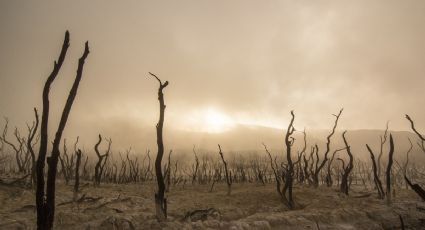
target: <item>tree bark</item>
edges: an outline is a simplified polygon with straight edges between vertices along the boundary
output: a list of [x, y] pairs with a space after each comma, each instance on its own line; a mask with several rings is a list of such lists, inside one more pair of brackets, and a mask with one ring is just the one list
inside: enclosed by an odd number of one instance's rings
[[341, 180], [340, 191], [348, 196], [349, 190], [348, 178], [353, 168], [353, 155], [352, 155], [350, 146], [349, 146], [347, 141], [345, 135], [347, 131], [344, 131], [342, 135], [344, 143], [346, 148], [345, 148], [349, 157], [349, 161], [347, 165], [348, 166], [342, 169], [344, 170], [343, 172]]
[[41, 135], [39, 155], [37, 161], [37, 188], [36, 195], [37, 217], [37, 229], [52, 229], [53, 225], [55, 208], [55, 185], [58, 159], [60, 154], [59, 147], [63, 132], [67, 122], [73, 102], [76, 96], [79, 84], [82, 77], [82, 73], [85, 61], [89, 53], [88, 41], [85, 43], [85, 47], [83, 55], [79, 60], [76, 78], [71, 89], [66, 102], [53, 143], [51, 156], [47, 158], [48, 168], [46, 192], [44, 189], [45, 185], [44, 176], [44, 169], [47, 151], [48, 135], [49, 98], [50, 87], [57, 75], [63, 63], [69, 44], [69, 32], [66, 30], [63, 46], [58, 61], [54, 65], [54, 69], [46, 81], [43, 91], [43, 108], [41, 128]]
[[165, 81], [164, 83], [155, 75], [149, 72], [150, 75], [156, 78], [159, 83], [158, 93], [158, 97], [160, 108], [159, 120], [156, 126], [157, 136], [157, 141], [158, 151], [157, 156], [155, 162], [155, 171], [157, 179], [158, 190], [155, 196], [156, 211], [157, 221], [165, 221], [167, 217], [167, 201], [165, 198], [165, 188], [164, 177], [162, 171], [161, 165], [164, 152], [163, 135], [163, 131], [164, 117], [166, 105], [165, 106], [164, 98], [163, 89], [168, 86], [169, 82]]
[[390, 136], [390, 143], [389, 158], [386, 173], [386, 190], [387, 202], [391, 202], [391, 172], [393, 161], [394, 147], [394, 143], [393, 138], [391, 133]]
[[378, 195], [379, 199], [384, 199], [385, 195], [384, 191], [383, 190], [382, 184], [379, 178], [377, 171], [377, 167], [375, 159], [373, 152], [367, 143], [366, 146], [370, 154], [373, 168], [374, 181], [377, 189], [378, 191]]

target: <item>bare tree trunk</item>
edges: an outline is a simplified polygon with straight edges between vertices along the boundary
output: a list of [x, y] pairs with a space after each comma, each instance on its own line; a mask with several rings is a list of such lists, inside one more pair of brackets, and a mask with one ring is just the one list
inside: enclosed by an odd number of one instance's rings
[[388, 163], [387, 167], [386, 176], [386, 191], [387, 201], [388, 203], [391, 202], [391, 172], [393, 161], [394, 147], [394, 143], [393, 138], [391, 133], [390, 136], [390, 146]]
[[155, 162], [155, 169], [157, 180], [158, 190], [155, 196], [156, 211], [157, 221], [165, 221], [167, 217], [167, 201], [165, 197], [165, 188], [164, 177], [163, 177], [161, 165], [164, 152], [163, 136], [163, 132], [164, 116], [166, 106], [164, 102], [164, 97], [163, 90], [169, 83], [168, 81], [162, 82], [157, 76], [149, 72], [150, 75], [156, 78], [159, 83], [158, 95], [158, 99], [160, 104], [160, 111], [159, 120], [156, 126], [157, 136], [157, 141], [158, 151], [157, 156]]
[[386, 123], [386, 128], [383, 136], [380, 136], [380, 151], [378, 156], [377, 165], [377, 172], [379, 178], [381, 175], [381, 160], [383, 153], [383, 147], [386, 142], [387, 142], [388, 132], [389, 122]]
[[372, 163], [373, 169], [374, 180], [376, 187], [378, 191], [378, 195], [379, 199], [384, 199], [385, 195], [384, 191], [383, 190], [382, 184], [377, 173], [377, 167], [375, 159], [373, 152], [369, 146], [369, 145], [366, 144], [366, 146], [371, 156]]
[[99, 138], [97, 143], [96, 143], [94, 148], [97, 156], [98, 157], [98, 161], [95, 166], [94, 184], [95, 186], [99, 186], [100, 184], [103, 171], [103, 168], [106, 163], [108, 157], [111, 149], [112, 140], [111, 139], [107, 140], [108, 142], [108, 148], [105, 153], [106, 154], [100, 154], [99, 147], [102, 141], [102, 137], [99, 133], [98, 138]]
[[21, 138], [17, 129], [18, 128], [15, 128], [14, 135], [18, 142], [18, 145], [16, 145], [8, 140], [7, 139], [8, 122], [9, 122], [7, 118], [5, 118], [6, 123], [4, 128], [2, 136], [0, 136], [0, 140], [5, 143], [9, 145], [14, 150], [15, 154], [16, 164], [18, 168], [18, 172], [21, 173], [25, 172], [25, 168], [24, 161], [22, 158], [22, 154], [25, 140], [22, 138]]
[[340, 191], [348, 196], [349, 190], [348, 178], [353, 168], [353, 155], [352, 155], [350, 146], [349, 146], [347, 141], [345, 135], [347, 131], [344, 131], [342, 135], [346, 148], [345, 148], [349, 157], [349, 161], [347, 165], [348, 166], [342, 169], [345, 171], [343, 171], [341, 180]]
[[225, 172], [227, 186], [228, 188], [227, 195], [230, 195], [231, 193], [231, 187], [232, 183], [231, 174], [230, 172], [230, 176], [228, 170], [227, 163], [224, 159], [223, 153], [221, 149], [221, 147], [222, 146], [218, 145], [219, 149], [219, 153], [221, 157], [223, 164], [224, 164]]
[[286, 204], [289, 209], [293, 209], [295, 208], [295, 204], [293, 198], [292, 189], [293, 191], [293, 185], [294, 167], [291, 156], [291, 152], [292, 146], [295, 140], [291, 135], [294, 133], [295, 129], [293, 125], [293, 124], [295, 117], [293, 111], [291, 111], [291, 115], [292, 117], [286, 133], [285, 139], [286, 151], [287, 164], [288, 164], [285, 175], [285, 180], [282, 192], [282, 194], [285, 200]]
[[172, 150], [170, 150], [168, 157], [168, 161], [166, 173], [165, 173], [167, 181], [166, 187], [166, 191], [167, 193], [169, 192], [171, 177], [171, 156]]
[[271, 168], [274, 174], [276, 183], [276, 188], [277, 192], [282, 200], [283, 202], [284, 198], [284, 197], [281, 190], [281, 178], [278, 171], [277, 167], [274, 167], [277, 165], [273, 163], [273, 159], [271, 155], [271, 154], [267, 148], [267, 147], [263, 142], [263, 145], [265, 149], [266, 153], [267, 153], [270, 160], [270, 162]]
[[46, 82], [43, 91], [43, 109], [41, 127], [41, 135], [39, 155], [37, 161], [37, 186], [36, 195], [37, 217], [37, 229], [52, 229], [53, 225], [55, 208], [55, 185], [58, 159], [60, 154], [59, 150], [59, 146], [63, 131], [65, 127], [71, 108], [77, 93], [78, 88], [82, 75], [84, 64], [89, 52], [88, 42], [85, 43], [85, 49], [83, 55], [79, 60], [76, 78], [71, 89], [61, 116], [60, 122], [53, 142], [53, 146], [51, 156], [47, 158], [48, 168], [46, 193], [44, 190], [45, 185], [44, 176], [44, 169], [47, 151], [48, 135], [49, 96], [50, 88], [51, 85], [55, 79], [63, 63], [69, 44], [69, 33], [67, 30], [61, 52], [57, 63], [55, 62], [53, 70]]
[[79, 148], [76, 152], [76, 159], [75, 176], [74, 192], [76, 195], [79, 191], [79, 170], [81, 162], [81, 159], [82, 153], [80, 149]]
[[313, 183], [314, 187], [318, 187], [319, 183], [319, 175], [321, 170], [324, 166], [328, 160], [328, 155], [330, 151], [331, 138], [334, 134], [340, 117], [343, 111], [343, 109], [341, 109], [337, 115], [333, 114], [334, 115], [336, 119], [335, 120], [334, 125], [331, 132], [327, 137], [326, 149], [324, 154], [324, 158], [321, 163], [319, 167], [318, 164], [319, 160], [318, 151], [318, 147], [316, 144], [316, 154], [317, 158], [316, 165], [314, 172], [312, 175], [313, 179]]
[[197, 154], [195, 150], [195, 146], [193, 147], [193, 151], [195, 158], [195, 164], [192, 177], [192, 185], [193, 185], [197, 178], [198, 171], [199, 165], [199, 160]]
[[420, 141], [419, 145], [423, 152], [425, 153], [425, 136], [419, 133], [416, 129], [413, 121], [410, 117], [410, 116], [406, 114], [406, 118], [410, 123], [411, 124], [411, 128], [415, 133], [418, 137]]
[[39, 118], [38, 113], [36, 108], [34, 108], [35, 118], [36, 119], [34, 124], [33, 127], [29, 128], [28, 127], [29, 132], [27, 140], [27, 148], [31, 155], [31, 175], [32, 185], [35, 186], [36, 184], [36, 160], [35, 153], [33, 149], [33, 143], [32, 143], [35, 136], [36, 135], [39, 123]]
[[425, 201], [425, 190], [417, 184], [413, 184], [407, 177], [406, 174], [404, 177], [407, 183], [411, 188], [413, 190], [420, 196], [423, 201]]

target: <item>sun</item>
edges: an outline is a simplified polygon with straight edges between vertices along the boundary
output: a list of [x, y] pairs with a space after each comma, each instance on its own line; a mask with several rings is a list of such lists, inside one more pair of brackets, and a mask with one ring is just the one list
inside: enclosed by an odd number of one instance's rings
[[210, 107], [205, 107], [193, 109], [185, 112], [184, 117], [179, 124], [183, 129], [192, 131], [214, 133], [219, 133], [227, 131], [233, 128], [236, 124], [236, 120], [224, 112], [217, 108], [212, 106], [208, 106]]
[[226, 131], [234, 126], [234, 123], [230, 117], [216, 109], [212, 107], [208, 107], [203, 113], [203, 118], [204, 122], [203, 123], [204, 128], [203, 129], [208, 132], [222, 132]]

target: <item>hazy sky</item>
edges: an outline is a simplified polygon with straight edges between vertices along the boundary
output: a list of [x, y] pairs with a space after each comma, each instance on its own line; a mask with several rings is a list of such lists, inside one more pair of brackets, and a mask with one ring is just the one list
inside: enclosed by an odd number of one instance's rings
[[91, 52], [86, 62], [83, 77], [67, 128], [78, 134], [118, 129], [123, 133], [135, 126], [148, 129], [154, 129], [158, 113], [157, 82], [147, 76], [148, 70], [171, 82], [165, 91], [166, 103], [166, 127], [193, 130], [219, 131], [238, 123], [286, 127], [291, 109], [296, 111], [296, 126], [313, 129], [330, 127], [333, 120], [332, 114], [344, 106], [345, 110], [341, 120], [341, 129], [383, 128], [387, 120], [391, 120], [391, 128], [398, 130], [408, 130], [408, 125], [403, 115], [408, 112], [417, 122], [418, 128], [425, 129], [425, 1], [246, 1], [102, 1], [23, 1], [0, 1], [0, 115], [9, 117], [12, 124], [23, 124], [33, 118], [32, 107], [41, 108], [41, 94], [43, 85], [53, 66], [53, 61], [57, 59], [66, 29], [71, 33], [71, 44], [64, 65], [52, 87], [51, 97], [54, 129], [74, 78], [78, 59], [82, 53], [84, 41], [89, 40]]

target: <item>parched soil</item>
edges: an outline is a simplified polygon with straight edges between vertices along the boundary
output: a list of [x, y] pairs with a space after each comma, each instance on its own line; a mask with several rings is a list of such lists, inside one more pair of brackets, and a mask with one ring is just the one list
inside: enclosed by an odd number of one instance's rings
[[[97, 188], [87, 184], [77, 198], [78, 202], [73, 202], [72, 185], [66, 186], [60, 182], [57, 186], [55, 229], [401, 229], [400, 215], [407, 229], [425, 229], [425, 203], [411, 190], [398, 189], [394, 194], [393, 201], [389, 204], [384, 200], [378, 200], [375, 191], [364, 191], [363, 187], [353, 187], [349, 197], [339, 193], [337, 187], [329, 188], [323, 186], [316, 189], [303, 186], [297, 186], [294, 191], [297, 209], [289, 210], [281, 203], [274, 184], [261, 185], [257, 184], [232, 184], [232, 194], [227, 197], [225, 184], [217, 184], [211, 193], [209, 185], [200, 185], [172, 186], [168, 194], [168, 222], [158, 223], [155, 218], [155, 208], [153, 200], [155, 183], [147, 183], [126, 185], [104, 184]], [[0, 229], [35, 229], [36, 220], [34, 191], [10, 186], [0, 186]], [[203, 210], [194, 213], [195, 210]], [[194, 215], [185, 215], [189, 213]]]

